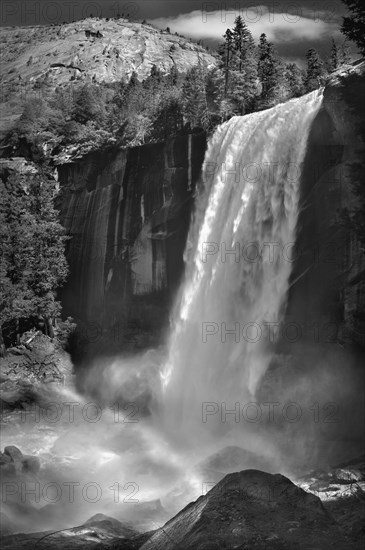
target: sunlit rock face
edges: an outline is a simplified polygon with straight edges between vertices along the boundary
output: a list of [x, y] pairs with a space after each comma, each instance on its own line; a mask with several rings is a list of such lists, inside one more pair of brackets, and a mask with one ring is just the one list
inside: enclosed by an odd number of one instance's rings
[[105, 339], [108, 350], [144, 346], [157, 340], [168, 323], [168, 314], [183, 271], [183, 257], [193, 201], [193, 194], [204, 156], [206, 141], [204, 133], [178, 137], [166, 143], [153, 144], [126, 150], [111, 150], [90, 155], [77, 163], [59, 166], [59, 175], [62, 199], [61, 218], [71, 239], [68, 244], [67, 258], [70, 264], [70, 276], [62, 294], [64, 313], [74, 316], [82, 327], [81, 342], [101, 348]]
[[345, 212], [359, 210], [360, 202], [353, 189], [363, 181], [365, 149], [363, 131], [365, 119], [365, 106], [363, 100], [365, 85], [365, 62], [356, 66], [340, 70], [333, 74], [324, 91], [323, 106], [313, 123], [308, 142], [308, 149], [303, 169], [296, 249], [287, 313], [287, 322], [292, 321], [300, 326], [300, 339], [312, 342], [354, 344], [365, 347], [365, 258], [357, 233], [346, 223]]
[[[71, 266], [71, 275], [62, 296], [65, 311], [88, 325], [82, 329], [81, 341], [100, 345], [106, 331], [119, 350], [148, 344], [166, 327], [170, 308], [184, 268], [183, 257], [192, 206], [192, 193], [202, 165], [206, 145], [204, 136], [196, 135], [175, 138], [166, 144], [156, 144], [133, 148], [129, 152], [111, 149], [59, 167], [59, 175], [62, 194], [62, 218], [69, 234], [73, 236], [69, 244], [68, 256]], [[365, 117], [361, 100], [364, 83], [364, 63], [336, 72], [325, 87], [322, 106], [311, 126], [301, 175], [298, 220], [295, 239], [296, 253], [290, 266], [291, 272], [284, 326], [295, 324], [280, 340], [286, 349], [293, 338], [296, 348], [303, 343], [346, 343], [364, 347], [364, 318], [365, 302], [364, 279], [364, 258], [356, 231], [350, 230], [344, 221], [345, 209], [358, 208], [359, 202], [354, 194], [355, 169], [363, 154], [359, 126]]]
[[134, 71], [138, 74], [138, 80], [143, 80], [150, 75], [152, 65], [156, 65], [163, 73], [168, 73], [173, 66], [181, 73], [187, 72], [191, 67], [200, 63], [206, 67], [214, 67], [217, 59], [204, 48], [183, 37], [156, 28], [148, 24], [133, 22], [123, 19], [88, 18], [83, 20], [61, 25], [49, 26], [32, 26], [13, 28], [3, 28], [1, 38], [2, 92], [2, 127], [9, 129], [22, 112], [24, 98], [34, 86], [46, 84], [48, 89], [70, 84], [76, 85], [88, 82], [105, 83], [128, 81]]
[[16, 64], [17, 72], [22, 74], [24, 79], [38, 79], [47, 75], [50, 82], [55, 80], [58, 84], [75, 80], [86, 80], [90, 78], [97, 82], [114, 82], [129, 78], [134, 70], [141, 80], [150, 75], [152, 65], [156, 64], [161, 71], [167, 72], [175, 65], [179, 72], [186, 72], [200, 61], [208, 66], [215, 66], [216, 59], [204, 48], [186, 38], [159, 29], [151, 25], [132, 22], [125, 19], [112, 20], [88, 18], [81, 21], [60, 25], [17, 28], [5, 28], [2, 40], [9, 48], [2, 53], [8, 80], [19, 79], [11, 69]]

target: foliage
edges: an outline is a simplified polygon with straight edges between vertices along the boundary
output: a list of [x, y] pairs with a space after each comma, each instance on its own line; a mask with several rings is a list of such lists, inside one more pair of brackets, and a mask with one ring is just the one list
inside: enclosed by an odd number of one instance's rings
[[323, 85], [325, 80], [326, 72], [323, 62], [320, 57], [317, 51], [313, 48], [308, 50], [306, 55], [307, 63], [307, 67], [305, 81], [305, 88], [306, 92], [310, 92], [318, 88]]
[[252, 35], [244, 20], [240, 16], [235, 19], [233, 28], [225, 30], [224, 40], [217, 52], [218, 66], [207, 68], [201, 60], [185, 74], [179, 74], [174, 63], [168, 73], [164, 72], [156, 65], [152, 65], [150, 75], [143, 82], [139, 80], [137, 73], [133, 72], [128, 80], [114, 83], [75, 82], [53, 89], [46, 80], [39, 83], [40, 90], [25, 102], [23, 112], [15, 129], [8, 138], [8, 143], [13, 146], [15, 154], [20, 151], [23, 156], [37, 156], [37, 161], [46, 160], [48, 155], [65, 149], [81, 155], [111, 144], [116, 144], [126, 147], [164, 140], [171, 136], [199, 127], [210, 133], [220, 123], [234, 116], [272, 107], [283, 101], [313, 90], [323, 85], [326, 74], [336, 69], [341, 64], [349, 61], [348, 41], [338, 44], [332, 41], [331, 55], [324, 65], [315, 49], [310, 49], [307, 54], [307, 69], [304, 73], [295, 63], [284, 63], [265, 34], [260, 35], [259, 44], [255, 45]]
[[330, 55], [328, 59], [326, 64], [328, 72], [332, 72], [338, 69], [342, 64], [350, 63], [350, 57], [348, 41], [344, 40], [342, 44], [337, 44], [332, 38]]
[[224, 76], [224, 89], [220, 99], [221, 111], [222, 120], [235, 114], [243, 114], [252, 110], [254, 104], [254, 100], [258, 92], [258, 84], [257, 65], [255, 47], [254, 41], [251, 33], [242, 18], [239, 15], [235, 20], [235, 25], [233, 29], [228, 29], [224, 35], [225, 41], [219, 48], [220, 62], [220, 68]]
[[365, 4], [363, 0], [342, 0], [351, 12], [351, 17], [343, 17], [343, 22], [341, 30], [348, 39], [355, 42], [362, 55], [365, 55]]
[[299, 97], [305, 93], [304, 84], [305, 73], [294, 63], [288, 63], [285, 67], [285, 74], [284, 78], [287, 91], [287, 98], [292, 98]]
[[18, 322], [22, 318], [41, 317], [47, 320], [59, 316], [61, 305], [56, 299], [56, 290], [65, 281], [68, 270], [64, 252], [66, 236], [58, 218], [58, 213], [54, 206], [54, 197], [56, 193], [56, 182], [44, 173], [27, 176], [11, 175], [6, 181], [0, 180], [0, 211], [2, 248], [0, 274], [1, 300], [0, 327], [14, 320]]
[[261, 84], [261, 92], [260, 99], [262, 103], [262, 106], [270, 106], [274, 105], [279, 101], [286, 98], [286, 94], [284, 91], [284, 83], [285, 73], [284, 66], [276, 52], [273, 44], [268, 41], [265, 34], [261, 34], [258, 47], [258, 74]]

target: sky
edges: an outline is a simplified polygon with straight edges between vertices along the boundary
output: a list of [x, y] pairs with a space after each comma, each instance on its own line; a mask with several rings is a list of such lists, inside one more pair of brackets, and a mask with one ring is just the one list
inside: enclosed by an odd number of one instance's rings
[[[225, 1], [175, 0], [140, 0], [136, 1], [120, 0], [2, 0], [1, 9], [1, 26], [47, 24], [56, 24], [85, 18], [91, 14], [106, 17], [112, 17], [118, 14], [129, 14], [130, 19], [140, 21], [144, 19], [163, 29], [169, 27], [171, 31], [196, 40], [202, 39], [204, 45], [215, 48], [222, 40], [222, 36], [227, 28], [232, 26], [236, 16], [241, 14], [256, 40], [264, 31], [270, 40], [274, 42], [280, 55], [290, 60], [303, 61], [305, 54], [309, 47], [315, 47], [324, 57], [329, 53], [332, 37], [340, 43], [344, 40], [339, 30], [343, 17], [347, 12], [346, 6], [339, 0], [300, 0], [296, 1], [278, 0]], [[353, 47], [352, 52], [358, 51]]]

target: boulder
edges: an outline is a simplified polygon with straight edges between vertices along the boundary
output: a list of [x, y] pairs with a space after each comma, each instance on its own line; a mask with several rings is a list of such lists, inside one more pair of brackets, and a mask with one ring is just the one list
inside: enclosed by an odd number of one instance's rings
[[10, 475], [13, 475], [22, 471], [22, 467], [23, 455], [21, 451], [15, 446], [7, 446], [4, 450], [4, 454], [10, 458], [10, 462], [5, 466], [2, 471]]
[[23, 458], [23, 455], [19, 448], [15, 446], [6, 446], [4, 450], [4, 454], [10, 457], [11, 461], [14, 462], [22, 462]]
[[11, 457], [8, 455], [1, 452], [0, 453], [0, 466], [6, 465], [10, 463], [11, 463]]
[[257, 470], [246, 470], [241, 472], [229, 474], [208, 493], [189, 505], [154, 533], [142, 546], [143, 550], [171, 549], [180, 548], [186, 550], [212, 550], [226, 548], [265, 550], [284, 549], [309, 550], [307, 549], [325, 550], [329, 548], [341, 550], [353, 549], [352, 541], [342, 534], [332, 518], [324, 508], [319, 498], [299, 488], [287, 478], [279, 474], [274, 475]]
[[357, 470], [353, 468], [341, 468], [335, 470], [334, 475], [336, 482], [339, 483], [343, 482], [348, 483], [362, 481], [364, 478], [364, 476], [360, 470]]
[[98, 513], [93, 516], [86, 521], [83, 525], [89, 528], [93, 527], [97, 527], [106, 531], [110, 534], [123, 538], [131, 538], [136, 536], [137, 532], [127, 525], [112, 517], [106, 515], [102, 513]]

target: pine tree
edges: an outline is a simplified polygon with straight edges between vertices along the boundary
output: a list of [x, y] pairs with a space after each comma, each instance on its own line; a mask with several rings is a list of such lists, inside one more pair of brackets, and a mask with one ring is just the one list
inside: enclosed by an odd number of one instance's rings
[[225, 75], [223, 69], [218, 67], [214, 67], [207, 72], [205, 90], [206, 88], [206, 98], [211, 120], [214, 126], [222, 122], [226, 119], [226, 113], [223, 112], [222, 107], [224, 105], [226, 94], [225, 83]]
[[227, 97], [229, 87], [230, 73], [233, 68], [231, 61], [232, 61], [233, 54], [234, 48], [233, 50], [234, 39], [232, 31], [229, 28], [224, 35], [225, 42], [219, 47], [218, 52], [221, 58], [221, 67], [224, 72], [224, 79], [225, 83], [224, 88], [224, 97]]
[[31, 262], [34, 255], [34, 241], [33, 237], [36, 226], [35, 220], [30, 213], [29, 191], [23, 177], [11, 175], [7, 181], [1, 183], [1, 201], [0, 206], [1, 212], [2, 240], [3, 248], [1, 272], [1, 282], [2, 292], [1, 327], [13, 320], [18, 328], [20, 318], [27, 318], [34, 314], [36, 298], [28, 283], [28, 278], [31, 272]]
[[161, 71], [157, 66], [156, 64], [153, 64], [151, 68], [150, 77], [149, 77], [154, 84], [161, 84], [161, 83], [163, 79], [163, 75]]
[[305, 93], [304, 82], [304, 75], [302, 70], [294, 63], [288, 63], [285, 67], [285, 82], [287, 93], [287, 99], [299, 97]]
[[365, 55], [365, 4], [363, 0], [342, 0], [351, 12], [351, 17], [343, 17], [343, 23], [341, 29], [342, 33], [350, 40], [355, 42], [362, 55]]
[[57, 288], [63, 283], [67, 275], [67, 265], [64, 253], [65, 240], [64, 231], [58, 220], [58, 213], [54, 206], [54, 199], [56, 191], [56, 182], [45, 175], [38, 174], [30, 176], [10, 176], [6, 182], [1, 182], [1, 193], [0, 208], [2, 251], [0, 274], [2, 301], [0, 320], [1, 327], [13, 320], [18, 328], [20, 319], [38, 316], [44, 318], [49, 336], [53, 335], [51, 319], [59, 315], [61, 307], [56, 298]]
[[266, 35], [261, 33], [258, 49], [258, 76], [260, 80], [262, 89], [260, 97], [265, 106], [269, 106], [274, 105], [283, 98], [284, 76], [284, 67], [281, 61], [275, 51], [273, 44], [267, 41]]
[[307, 62], [307, 66], [305, 82], [305, 86], [306, 92], [312, 91], [322, 86], [324, 82], [324, 78], [326, 73], [324, 68], [323, 63], [318, 53], [315, 49], [312, 48], [308, 50], [306, 56]]
[[142, 86], [143, 90], [146, 92], [145, 94], [147, 102], [150, 108], [149, 111], [154, 112], [158, 106], [160, 98], [163, 92], [165, 85], [164, 77], [162, 73], [155, 64], [153, 64], [151, 70], [149, 77], [143, 81]]
[[190, 128], [201, 127], [208, 131], [210, 124], [210, 119], [207, 102], [205, 86], [205, 76], [201, 63], [188, 71], [183, 86], [184, 115], [190, 127]]
[[340, 48], [340, 60], [341, 64], [347, 64], [351, 62], [351, 57], [349, 41], [346, 38], [341, 45]]
[[179, 75], [175, 64], [174, 63], [171, 67], [169, 72], [167, 76], [167, 86], [176, 86], [178, 82], [179, 78]]
[[332, 72], [338, 69], [341, 63], [341, 53], [340, 48], [336, 43], [334, 39], [332, 37], [332, 40], [330, 56], [327, 63], [328, 71]]
[[0, 267], [0, 356], [4, 356], [5, 352], [5, 347], [3, 339], [3, 326], [12, 319], [13, 312], [12, 307], [13, 302], [16, 296], [17, 289], [11, 278], [13, 249], [12, 244], [13, 233], [10, 223], [10, 204], [8, 191], [3, 180], [0, 179]]
[[240, 72], [243, 72], [244, 68], [244, 65], [254, 53], [255, 46], [254, 45], [254, 41], [252, 35], [247, 26], [240, 15], [235, 20], [235, 25], [233, 31], [233, 37], [234, 55], [233, 59], [234, 63], [234, 68]]
[[54, 201], [56, 194], [56, 182], [43, 173], [29, 178], [29, 211], [34, 220], [35, 225], [33, 233], [33, 253], [29, 263], [30, 272], [27, 282], [36, 299], [37, 314], [45, 319], [49, 335], [53, 336], [51, 320], [59, 315], [61, 310], [60, 304], [56, 299], [56, 291], [66, 279], [68, 270], [65, 254], [65, 242], [67, 238], [59, 221], [59, 215], [54, 206]]
[[73, 119], [82, 124], [85, 124], [90, 121], [96, 122], [102, 124], [105, 118], [105, 113], [104, 104], [100, 89], [96, 85], [85, 84], [78, 93], [76, 97], [73, 109]]
[[153, 125], [153, 131], [151, 135], [153, 141], [159, 141], [168, 139], [170, 136], [175, 135], [183, 128], [183, 114], [181, 108], [181, 103], [178, 99], [171, 97], [162, 103], [161, 104], [159, 110], [156, 115], [155, 121]]
[[235, 26], [233, 30], [233, 54], [231, 60], [231, 71], [229, 84], [226, 98], [233, 107], [235, 114], [244, 114], [252, 109], [255, 98], [258, 92], [258, 85], [257, 64], [254, 41], [251, 33], [246, 25], [239, 15], [235, 20]]

